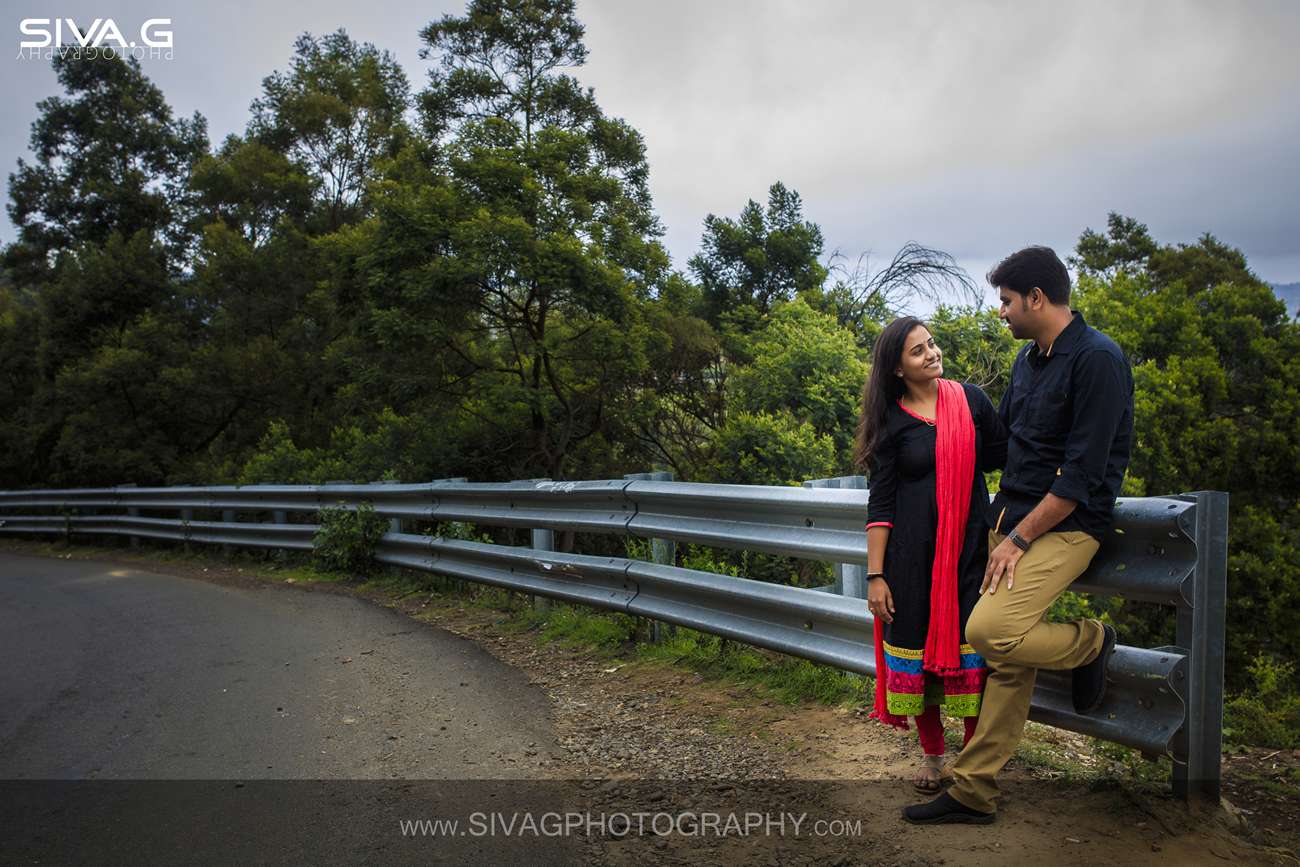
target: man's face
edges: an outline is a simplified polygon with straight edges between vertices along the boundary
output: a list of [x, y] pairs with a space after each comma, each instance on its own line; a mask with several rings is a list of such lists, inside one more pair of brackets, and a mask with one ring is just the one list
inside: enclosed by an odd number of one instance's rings
[[1000, 303], [999, 317], [1006, 322], [1013, 337], [1017, 339], [1027, 339], [1030, 335], [1028, 331], [1033, 313], [1029, 308], [1027, 296], [1023, 295], [1005, 287], [998, 287]]

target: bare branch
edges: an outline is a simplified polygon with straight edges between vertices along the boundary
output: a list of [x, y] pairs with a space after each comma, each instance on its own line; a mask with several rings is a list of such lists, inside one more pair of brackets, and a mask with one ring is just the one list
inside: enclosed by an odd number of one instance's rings
[[827, 271], [837, 276], [836, 285], [846, 296], [839, 314], [842, 322], [854, 322], [873, 311], [907, 312], [918, 300], [928, 301], [932, 306], [951, 301], [980, 308], [984, 298], [978, 286], [950, 254], [909, 240], [893, 257], [885, 267], [873, 273], [870, 267], [870, 253], [863, 253], [851, 269], [842, 264], [844, 257], [837, 250], [831, 257]]

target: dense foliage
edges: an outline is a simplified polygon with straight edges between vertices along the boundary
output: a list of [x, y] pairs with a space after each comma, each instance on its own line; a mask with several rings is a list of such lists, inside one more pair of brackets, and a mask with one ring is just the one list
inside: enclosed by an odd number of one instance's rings
[[[41, 102], [31, 141], [32, 158], [10, 175], [8, 212], [20, 232], [0, 263], [0, 487], [403, 479], [605, 478], [653, 468], [673, 469], [679, 479], [774, 484], [851, 473], [850, 441], [872, 338], [907, 303], [945, 293], [966, 303], [938, 308], [931, 319], [952, 376], [982, 384], [996, 401], [1017, 346], [992, 310], [970, 303], [972, 283], [948, 255], [911, 243], [878, 270], [841, 267], [795, 191], [778, 182], [734, 216], [706, 216], [699, 251], [681, 271], [671, 267], [649, 192], [645, 142], [629, 123], [608, 115], [570, 73], [588, 55], [571, 0], [473, 0], [462, 17], [448, 16], [424, 26], [426, 81], [417, 93], [390, 54], [339, 33], [298, 38], [285, 69], [267, 75], [243, 133], [210, 145], [202, 116], [180, 120], [134, 61], [56, 59], [64, 95]], [[1300, 328], [1236, 250], [1207, 235], [1191, 244], [1160, 245], [1137, 220], [1113, 214], [1106, 232], [1084, 231], [1075, 252], [1076, 304], [1130, 354], [1137, 383], [1138, 439], [1126, 491], [1143, 495], [1220, 488], [1233, 496], [1229, 678], [1241, 684], [1252, 659], [1300, 654], [1300, 454]], [[1143, 640], [1169, 633], [1167, 617], [1117, 603], [1096, 603]]]

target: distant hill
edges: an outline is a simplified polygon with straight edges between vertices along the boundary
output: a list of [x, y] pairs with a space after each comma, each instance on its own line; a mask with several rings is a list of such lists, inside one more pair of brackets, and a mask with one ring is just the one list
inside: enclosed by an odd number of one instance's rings
[[1289, 313], [1293, 316], [1297, 315], [1297, 310], [1300, 309], [1300, 281], [1286, 284], [1270, 284], [1276, 293], [1286, 304]]

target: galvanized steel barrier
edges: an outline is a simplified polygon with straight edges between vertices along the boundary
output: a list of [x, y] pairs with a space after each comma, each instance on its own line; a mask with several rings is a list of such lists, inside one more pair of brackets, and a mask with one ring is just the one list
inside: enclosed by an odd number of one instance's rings
[[[382, 562], [680, 625], [864, 674], [875, 675], [872, 623], [858, 580], [866, 560], [864, 524], [869, 493], [853, 480], [818, 480], [803, 488], [687, 483], [659, 480], [641, 474], [620, 480], [469, 483], [460, 478], [422, 484], [137, 488], [0, 492], [0, 533], [116, 535], [247, 547], [310, 550], [316, 525], [287, 522], [287, 513], [314, 514], [322, 508], [370, 504], [398, 530], [404, 521], [457, 522], [535, 530], [533, 547], [494, 545], [393, 531], [383, 537], [376, 556]], [[1226, 595], [1227, 493], [1200, 492], [1175, 496], [1119, 500], [1114, 527], [1074, 589], [1173, 606], [1177, 611], [1176, 645], [1153, 648], [1118, 646], [1110, 666], [1111, 685], [1101, 709], [1085, 716], [1073, 713], [1068, 672], [1039, 671], [1030, 717], [1039, 722], [1137, 748], [1149, 756], [1170, 755], [1177, 795], [1219, 798]], [[671, 566], [673, 541], [837, 563], [837, 585], [807, 590]], [[546, 533], [565, 530], [635, 536], [656, 540], [656, 562], [555, 552]], [[192, 520], [197, 510], [233, 520]], [[140, 516], [142, 512], [180, 513], [182, 518]], [[273, 516], [273, 520], [237, 520], [252, 515]]]

